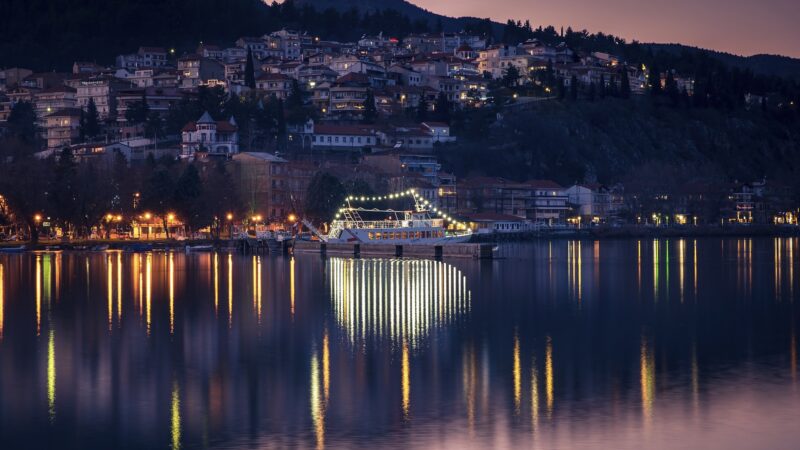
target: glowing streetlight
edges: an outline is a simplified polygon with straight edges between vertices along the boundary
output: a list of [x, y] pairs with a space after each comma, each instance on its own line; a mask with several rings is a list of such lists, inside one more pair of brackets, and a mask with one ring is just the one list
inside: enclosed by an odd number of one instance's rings
[[289, 214], [288, 218], [289, 222], [294, 223], [297, 219], [296, 215], [294, 214]]
[[34, 220], [37, 224], [38, 223], [42, 221], [42, 216], [39, 214], [35, 214], [34, 216]]
[[169, 213], [167, 216], [168, 221], [174, 221], [175, 219], [175, 215], [173, 213]]
[[152, 214], [148, 212], [147, 211], [144, 215], [144, 217], [146, 220], [150, 220], [152, 218]]
[[233, 220], [233, 214], [231, 213], [227, 213], [226, 215], [226, 219], [229, 221]]

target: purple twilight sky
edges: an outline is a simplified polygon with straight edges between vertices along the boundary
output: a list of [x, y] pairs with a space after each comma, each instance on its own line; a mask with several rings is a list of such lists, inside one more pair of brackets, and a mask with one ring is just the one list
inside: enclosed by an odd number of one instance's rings
[[675, 42], [743, 55], [766, 53], [800, 57], [800, 0], [675, 0], [661, 1], [623, 0], [559, 0], [555, 1], [533, 0], [410, 0], [415, 4], [434, 12], [451, 16], [468, 16], [487, 17], [504, 22], [510, 18], [522, 20], [529, 19], [534, 27], [540, 25], [571, 26], [575, 29], [586, 29], [591, 32], [600, 31], [620, 36], [630, 41], [669, 43]]

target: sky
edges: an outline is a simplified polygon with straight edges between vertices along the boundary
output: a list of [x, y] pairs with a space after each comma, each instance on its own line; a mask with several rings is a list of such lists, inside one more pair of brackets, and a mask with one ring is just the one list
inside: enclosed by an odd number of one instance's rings
[[503, 23], [510, 18], [523, 21], [528, 18], [534, 27], [541, 25], [553, 25], [557, 28], [570, 26], [577, 30], [586, 29], [591, 32], [600, 31], [640, 42], [679, 43], [746, 56], [763, 53], [800, 57], [800, 0], [667, 0], [663, 1], [613, 0], [409, 0], [414, 4], [434, 12], [450, 16], [465, 16], [488, 17]]

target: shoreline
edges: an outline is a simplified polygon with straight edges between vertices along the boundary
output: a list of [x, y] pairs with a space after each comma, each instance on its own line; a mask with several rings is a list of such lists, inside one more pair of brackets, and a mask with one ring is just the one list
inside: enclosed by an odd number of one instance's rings
[[697, 226], [675, 227], [620, 227], [616, 228], [606, 227], [575, 229], [547, 230], [521, 232], [517, 233], [499, 233], [475, 235], [471, 242], [486, 242], [503, 243], [523, 242], [542, 239], [626, 239], [649, 238], [680, 238], [717, 237], [721, 238], [738, 237], [746, 238], [763, 237], [800, 237], [800, 227], [793, 226], [751, 225], [749, 226]]

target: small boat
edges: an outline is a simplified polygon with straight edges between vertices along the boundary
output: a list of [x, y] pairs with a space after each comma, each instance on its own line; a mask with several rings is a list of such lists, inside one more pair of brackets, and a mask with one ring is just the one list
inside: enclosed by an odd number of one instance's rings
[[25, 246], [19, 246], [15, 247], [0, 247], [0, 253], [7, 253], [12, 254], [23, 253], [25, 250]]
[[184, 248], [187, 253], [192, 252], [201, 252], [212, 251], [213, 249], [213, 245], [209, 244], [205, 244], [207, 245], [188, 245]]

